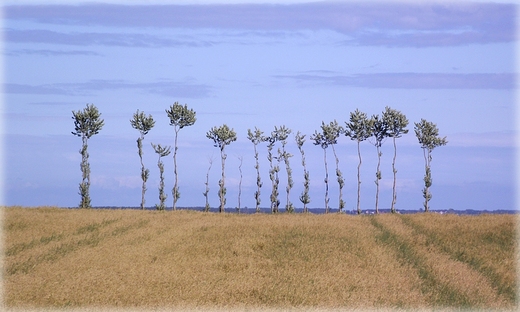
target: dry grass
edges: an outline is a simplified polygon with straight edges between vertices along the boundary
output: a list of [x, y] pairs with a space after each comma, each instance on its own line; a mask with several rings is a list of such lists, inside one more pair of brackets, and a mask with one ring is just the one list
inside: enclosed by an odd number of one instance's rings
[[516, 286], [516, 263], [515, 216], [507, 215], [462, 217], [436, 214], [403, 216], [387, 215], [374, 216], [322, 215], [250, 215], [212, 214], [189, 211], [165, 212], [129, 210], [87, 210], [4, 208], [4, 303], [9, 308], [73, 307], [78, 308], [106, 307], [115, 308], [232, 308], [239, 309], [296, 308], [331, 309], [338, 308], [361, 309], [400, 308], [411, 309], [436, 307], [513, 309], [517, 307]]

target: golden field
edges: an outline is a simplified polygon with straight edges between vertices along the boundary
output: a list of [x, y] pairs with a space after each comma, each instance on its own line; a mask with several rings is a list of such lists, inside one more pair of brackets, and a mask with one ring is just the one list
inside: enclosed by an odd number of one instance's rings
[[308, 214], [260, 214], [248, 215], [204, 213], [194, 211], [86, 210], [72, 209], [3, 207], [3, 306], [8, 309], [55, 309], [59, 308], [118, 309], [234, 309], [245, 310], [268, 309], [483, 309], [516, 310], [518, 306], [516, 215], [461, 216], [433, 214], [357, 216], [341, 214], [316, 215]]

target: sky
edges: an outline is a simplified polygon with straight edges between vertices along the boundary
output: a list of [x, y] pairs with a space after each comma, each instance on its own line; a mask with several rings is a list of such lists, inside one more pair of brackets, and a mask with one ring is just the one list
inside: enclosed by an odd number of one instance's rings
[[[386, 1], [353, 2], [349, 1], [143, 1], [9, 1], [2, 1], [2, 63], [3, 71], [2, 108], [2, 205], [77, 207], [79, 201], [81, 139], [71, 134], [74, 129], [72, 113], [92, 103], [100, 110], [106, 126], [88, 141], [92, 206], [138, 207], [141, 200], [140, 165], [136, 142], [139, 132], [131, 127], [130, 120], [137, 110], [151, 114], [157, 123], [144, 139], [144, 164], [150, 171], [146, 195], [146, 207], [158, 204], [159, 168], [151, 144], [174, 145], [174, 131], [165, 112], [176, 101], [195, 110], [197, 122], [179, 131], [178, 170], [180, 192], [179, 207], [203, 206], [206, 176], [209, 166], [210, 205], [219, 207], [220, 152], [205, 135], [212, 127], [226, 124], [236, 131], [238, 139], [226, 147], [227, 209], [237, 208], [240, 185], [242, 208], [255, 208], [256, 175], [253, 145], [247, 138], [247, 130], [257, 127], [267, 135], [282, 124], [293, 130], [287, 144], [294, 183], [289, 200], [298, 208], [303, 207], [298, 198], [303, 190], [303, 166], [293, 135], [298, 131], [308, 136], [304, 149], [311, 180], [311, 208], [324, 208], [325, 177], [324, 150], [308, 139], [322, 124], [337, 120], [342, 126], [357, 108], [370, 116], [380, 114], [387, 106], [400, 111], [409, 119], [408, 133], [397, 140], [397, 210], [417, 210], [423, 207], [424, 154], [414, 133], [414, 124], [423, 118], [436, 124], [442, 137], [446, 136], [448, 144], [433, 150], [430, 209], [485, 210], [516, 209], [516, 167], [518, 79], [518, 5], [510, 1], [442, 1], [425, 3]], [[343, 135], [335, 146], [345, 183], [342, 196], [348, 211], [356, 208], [358, 154], [356, 143]], [[373, 209], [375, 205], [377, 153], [370, 141], [361, 142], [361, 209]], [[393, 141], [386, 140], [382, 147], [379, 208], [391, 208]], [[271, 186], [266, 143], [258, 146], [262, 182], [261, 207], [270, 207]], [[330, 147], [327, 151], [330, 207], [337, 210], [339, 190], [335, 177], [335, 163]], [[167, 207], [172, 207], [173, 155], [164, 158]], [[280, 174], [280, 209], [285, 208], [287, 176], [282, 162]]]

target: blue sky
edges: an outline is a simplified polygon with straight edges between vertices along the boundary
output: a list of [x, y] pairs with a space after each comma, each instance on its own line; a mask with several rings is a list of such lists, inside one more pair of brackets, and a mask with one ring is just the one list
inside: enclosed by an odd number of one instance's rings
[[[324, 121], [344, 123], [356, 108], [369, 114], [380, 114], [387, 105], [407, 115], [410, 133], [397, 140], [397, 209], [421, 209], [425, 159], [413, 131], [413, 124], [423, 118], [435, 123], [450, 143], [433, 151], [431, 209], [516, 209], [516, 134], [518, 7], [513, 2], [449, 1], [422, 3], [385, 1], [355, 2], [304, 1], [276, 2], [160, 1], [100, 1], [93, 3], [62, 1], [3, 1], [3, 61], [4, 75], [2, 112], [3, 165], [3, 204], [31, 206], [50, 205], [69, 207], [79, 204], [78, 185], [80, 181], [80, 138], [73, 136], [72, 111], [83, 109], [88, 102], [97, 105], [105, 121], [105, 128], [89, 140], [93, 206], [140, 206], [140, 165], [135, 142], [139, 134], [128, 122], [137, 109], [153, 116], [157, 124], [144, 139], [144, 163], [151, 170], [145, 205], [152, 206], [159, 202], [157, 157], [149, 143], [173, 145], [174, 133], [164, 110], [177, 101], [197, 111], [196, 125], [180, 130], [178, 152], [180, 195], [178, 206], [203, 206], [206, 173], [210, 158], [215, 158], [210, 174], [210, 205], [218, 207], [219, 151], [204, 134], [212, 127], [226, 124], [235, 129], [239, 139], [226, 148], [227, 207], [236, 207], [239, 181], [239, 157], [243, 157], [242, 207], [253, 207], [256, 187], [253, 146], [247, 139], [247, 129], [257, 127], [268, 134], [281, 124], [310, 136]], [[345, 182], [344, 197], [347, 211], [356, 208], [357, 160], [356, 143], [342, 136], [336, 146]], [[311, 207], [324, 207], [324, 175], [323, 150], [308, 139], [304, 146], [311, 179]], [[363, 159], [361, 205], [363, 209], [374, 209], [375, 193], [376, 148], [367, 141], [360, 146]], [[380, 208], [391, 207], [393, 145], [390, 139], [383, 144]], [[288, 147], [295, 184], [290, 199], [300, 209], [298, 197], [303, 189], [303, 170], [300, 156], [292, 135]], [[268, 172], [267, 146], [259, 146], [262, 181], [262, 207], [269, 207], [270, 183]], [[337, 209], [338, 186], [334, 176], [334, 160], [329, 150], [330, 206]], [[172, 206], [173, 162], [171, 156], [164, 158], [168, 207]], [[285, 206], [286, 175], [283, 169], [280, 175], [281, 209]]]

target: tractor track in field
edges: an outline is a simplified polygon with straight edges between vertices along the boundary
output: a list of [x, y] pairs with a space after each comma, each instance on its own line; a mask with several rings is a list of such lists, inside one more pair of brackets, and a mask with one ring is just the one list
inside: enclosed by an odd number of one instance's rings
[[[22, 261], [17, 261], [10, 265], [6, 265], [5, 274], [8, 276], [20, 273], [25, 274], [29, 273], [39, 265], [46, 262], [54, 262], [66, 256], [71, 253], [86, 247], [94, 247], [106, 239], [121, 236], [126, 234], [132, 230], [138, 229], [149, 223], [149, 220], [141, 219], [129, 224], [113, 227], [122, 219], [110, 219], [85, 225], [78, 228], [70, 236], [63, 233], [47, 236], [43, 236], [28, 243], [21, 243], [8, 248], [5, 253], [6, 257], [13, 257], [23, 252], [27, 252], [30, 254]], [[44, 250], [38, 253], [38, 247]]]
[[442, 243], [428, 232], [413, 223], [402, 216], [395, 216], [391, 218], [380, 218], [373, 216], [371, 222], [381, 233], [375, 237], [379, 243], [391, 249], [401, 263], [412, 267], [421, 280], [421, 292], [428, 297], [431, 304], [435, 306], [446, 306], [465, 308], [488, 307], [511, 300], [509, 295], [496, 285], [480, 270], [466, 261], [462, 261], [454, 256], [454, 251], [447, 250]]
[[454, 248], [444, 243], [440, 237], [433, 231], [431, 231], [415, 222], [408, 216], [399, 215], [404, 224], [405, 224], [411, 228], [417, 233], [426, 237], [426, 243], [434, 245], [442, 251], [450, 256], [453, 260], [465, 263], [473, 269], [481, 273], [497, 291], [499, 295], [507, 297], [511, 302], [516, 302], [517, 298], [516, 287], [513, 285], [508, 285], [500, 279], [500, 274], [493, 268], [485, 265], [480, 257], [468, 253], [463, 250], [463, 248]]

